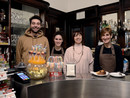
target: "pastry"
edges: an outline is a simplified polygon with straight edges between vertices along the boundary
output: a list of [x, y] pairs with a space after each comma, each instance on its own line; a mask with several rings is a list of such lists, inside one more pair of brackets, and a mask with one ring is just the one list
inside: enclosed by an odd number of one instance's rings
[[99, 75], [105, 75], [106, 74], [105, 70], [100, 70], [96, 72], [98, 76]]

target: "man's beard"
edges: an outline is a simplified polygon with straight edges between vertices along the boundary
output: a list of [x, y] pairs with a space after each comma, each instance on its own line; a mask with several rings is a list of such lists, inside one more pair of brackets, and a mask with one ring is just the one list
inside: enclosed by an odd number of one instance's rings
[[31, 27], [31, 31], [36, 34], [42, 29], [40, 27], [38, 31], [34, 31]]

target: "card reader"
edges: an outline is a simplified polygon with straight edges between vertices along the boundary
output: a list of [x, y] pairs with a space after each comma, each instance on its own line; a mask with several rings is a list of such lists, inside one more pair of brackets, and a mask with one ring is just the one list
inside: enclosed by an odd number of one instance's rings
[[16, 73], [14, 77], [15, 81], [17, 81], [23, 83], [29, 83], [30, 81], [30, 79], [25, 73], [21, 72], [20, 73]]

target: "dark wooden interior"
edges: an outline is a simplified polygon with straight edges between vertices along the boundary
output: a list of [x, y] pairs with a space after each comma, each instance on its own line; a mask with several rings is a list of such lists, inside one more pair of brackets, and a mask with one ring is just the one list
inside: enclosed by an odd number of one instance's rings
[[[85, 45], [89, 46], [91, 48], [95, 48], [97, 45], [100, 38], [99, 25], [102, 20], [102, 15], [104, 15], [112, 13], [118, 13], [118, 19], [122, 21], [120, 22], [123, 23], [124, 19], [124, 11], [129, 10], [130, 10], [130, 4], [129, 0], [119, 0], [119, 2], [114, 3], [106, 5], [101, 6], [97, 5], [80, 9], [74, 11], [68, 12], [63, 12], [53, 8], [49, 7], [50, 4], [48, 2], [40, 0], [1, 0], [1, 2], [8, 2], [6, 6], [2, 6], [8, 11], [6, 13], [8, 18], [7, 19], [6, 21], [8, 25], [7, 25], [8, 27], [9, 37], [11, 37], [11, 28], [10, 30], [11, 24], [11, 8], [21, 9], [21, 5], [23, 4], [34, 7], [39, 9], [40, 13], [40, 15], [45, 15], [45, 22], [49, 23], [48, 24], [48, 28], [45, 24], [44, 28], [45, 36], [49, 39], [50, 47], [51, 49], [53, 45], [53, 35], [56, 31], [56, 28], [60, 28], [60, 30], [64, 32], [65, 39], [66, 43], [66, 47], [67, 47], [71, 46], [71, 42], [72, 38], [71, 39], [72, 33], [72, 31], [76, 29], [80, 29], [84, 33], [85, 41]], [[117, 41], [123, 49], [125, 46], [125, 34], [123, 29], [120, 29], [118, 32], [118, 41]], [[76, 18], [76, 14], [80, 12], [85, 12], [85, 17], [86, 18], [77, 20]], [[91, 39], [86, 39], [88, 38], [87, 35], [91, 36]], [[89, 43], [90, 40], [92, 44]], [[7, 6], [9, 7], [6, 7]], [[90, 31], [87, 31], [88, 30]], [[92, 33], [94, 34], [91, 34]]]

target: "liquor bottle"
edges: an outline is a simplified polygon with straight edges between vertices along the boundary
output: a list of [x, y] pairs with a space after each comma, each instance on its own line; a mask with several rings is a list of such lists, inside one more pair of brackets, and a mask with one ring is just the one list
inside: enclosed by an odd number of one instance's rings
[[5, 10], [4, 9], [0, 9], [0, 21], [1, 21], [5, 20], [6, 16], [5, 14]]
[[6, 26], [3, 26], [2, 31], [4, 34], [6, 30]]
[[121, 21], [119, 19], [118, 22], [117, 31], [119, 36], [123, 36], [124, 35], [124, 31], [122, 27]]
[[0, 23], [0, 34], [2, 31], [2, 25]]
[[121, 22], [122, 21], [118, 20], [118, 29], [121, 29]]
[[106, 20], [104, 20], [102, 24], [102, 28], [105, 28], [109, 26]]

